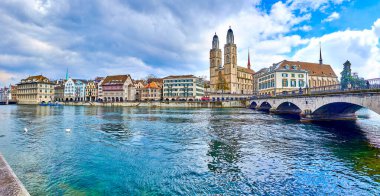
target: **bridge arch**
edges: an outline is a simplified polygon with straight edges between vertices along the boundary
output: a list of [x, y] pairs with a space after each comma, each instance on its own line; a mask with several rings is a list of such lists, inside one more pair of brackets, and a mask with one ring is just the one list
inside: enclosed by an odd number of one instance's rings
[[302, 110], [300, 107], [293, 103], [289, 101], [285, 101], [287, 102], [284, 102], [278, 105], [276, 109], [276, 113], [281, 114], [301, 114]]
[[264, 111], [271, 111], [269, 110], [273, 107], [272, 106], [269, 102], [265, 101], [261, 103], [259, 108], [257, 109]]
[[255, 108], [259, 105], [254, 101], [250, 104], [249, 108], [252, 109], [257, 109]]

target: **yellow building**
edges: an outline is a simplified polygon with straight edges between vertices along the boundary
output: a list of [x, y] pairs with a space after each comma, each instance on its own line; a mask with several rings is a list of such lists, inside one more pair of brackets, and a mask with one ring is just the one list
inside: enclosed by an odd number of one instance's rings
[[86, 86], [85, 89], [86, 90], [85, 95], [86, 101], [91, 101], [89, 102], [95, 101], [97, 100], [98, 94], [98, 82], [94, 81], [89, 81]]
[[31, 76], [25, 79], [22, 79], [20, 83], [18, 84], [17, 85], [17, 95], [18, 103], [21, 104], [32, 104], [47, 103], [52, 101], [53, 100], [54, 92], [54, 84], [50, 82], [51, 81], [47, 78], [41, 75], [36, 75], [38, 76]]
[[237, 65], [237, 47], [234, 43], [234, 37], [232, 29], [230, 28], [227, 33], [227, 42], [224, 47], [224, 62], [222, 62], [222, 53], [220, 48], [219, 50], [219, 40], [217, 35], [215, 34], [213, 38], [212, 44], [212, 48], [210, 51], [210, 84], [211, 94], [215, 93], [238, 94], [246, 94], [248, 95], [253, 94], [253, 76], [254, 72], [250, 66], [249, 53], [248, 56], [248, 63], [247, 67], [242, 67]]

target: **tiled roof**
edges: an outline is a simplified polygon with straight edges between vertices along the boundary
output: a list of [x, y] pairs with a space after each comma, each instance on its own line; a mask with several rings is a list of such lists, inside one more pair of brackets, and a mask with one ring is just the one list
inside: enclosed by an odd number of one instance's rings
[[143, 87], [146, 88], [160, 88], [158, 84], [156, 82], [152, 82], [150, 83]]
[[306, 70], [310, 76], [318, 76], [333, 77], [337, 77], [337, 76], [331, 66], [327, 64], [323, 64], [306, 62], [294, 61], [290, 61], [284, 60], [277, 65], [276, 70], [286, 70], [286, 65], [290, 66], [289, 67], [288, 69], [292, 69], [292, 65], [293, 67], [295, 65], [297, 68], [297, 70]]
[[36, 76], [30, 76], [27, 78], [22, 80], [22, 82], [27, 82], [25, 83], [34, 82], [40, 82], [47, 83], [51, 83], [49, 79], [42, 75], [38, 75]]
[[75, 82], [73, 83], [81, 82], [85, 84], [89, 83], [88, 82], [87, 80], [81, 79], [71, 79]]
[[154, 82], [163, 84], [161, 83], [163, 83], [163, 79], [161, 78], [150, 78], [146, 81], [149, 83]]
[[244, 67], [239, 66], [237, 67], [239, 72], [240, 71], [247, 73], [253, 74], [256, 73], [252, 70], [245, 67]]
[[102, 84], [103, 85], [109, 85], [120, 84], [124, 84], [127, 79], [130, 78], [130, 75], [114, 75], [112, 76], [107, 76], [104, 80]]
[[145, 84], [145, 81], [143, 80], [133, 80], [133, 83], [136, 84], [140, 83], [141, 82], [143, 84]]

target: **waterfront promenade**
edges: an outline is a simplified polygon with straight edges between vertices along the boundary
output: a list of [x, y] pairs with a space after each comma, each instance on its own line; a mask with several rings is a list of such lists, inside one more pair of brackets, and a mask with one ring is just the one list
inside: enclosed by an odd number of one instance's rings
[[0, 154], [0, 195], [3, 196], [28, 196], [30, 195], [21, 182], [17, 177], [13, 171], [5, 160], [3, 156]]

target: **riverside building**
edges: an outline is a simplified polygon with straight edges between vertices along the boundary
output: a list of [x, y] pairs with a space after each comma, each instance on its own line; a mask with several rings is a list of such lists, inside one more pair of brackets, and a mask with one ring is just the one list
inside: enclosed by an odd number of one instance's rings
[[142, 100], [142, 91], [145, 85], [145, 81], [143, 80], [135, 80], [133, 81], [136, 91], [135, 99], [139, 101]]
[[99, 97], [102, 101], [107, 102], [116, 102], [133, 101], [135, 100], [136, 90], [135, 85], [134, 87], [133, 81], [130, 75], [115, 75], [111, 76], [107, 76], [101, 83], [102, 93], [102, 97]]
[[22, 79], [20, 83], [18, 84], [17, 85], [17, 99], [19, 104], [35, 104], [51, 102], [53, 100], [54, 92], [54, 84], [47, 78], [41, 75], [36, 75], [38, 76], [31, 76], [25, 79]]
[[75, 79], [69, 78], [65, 83], [64, 95], [65, 101], [85, 101], [85, 88], [87, 84], [87, 81], [85, 80]]
[[151, 82], [145, 86], [141, 91], [141, 100], [152, 101], [158, 101], [162, 99], [162, 89], [160, 85], [155, 82]]
[[196, 77], [193, 75], [178, 75], [176, 76], [170, 76], [163, 78], [163, 99], [166, 100], [197, 100], [203, 97], [204, 95], [204, 83], [202, 79], [203, 78]]
[[254, 87], [257, 95], [269, 95], [286, 94], [292, 92], [296, 92], [308, 90], [310, 88], [314, 88], [323, 86], [327, 86], [339, 84], [338, 78], [333, 70], [330, 65], [321, 63], [323, 62], [320, 59], [320, 63], [316, 63], [293, 61], [285, 60], [275, 64], [271, 67], [262, 69], [254, 75], [255, 81]]

